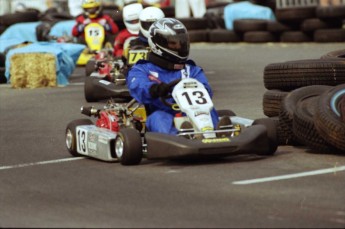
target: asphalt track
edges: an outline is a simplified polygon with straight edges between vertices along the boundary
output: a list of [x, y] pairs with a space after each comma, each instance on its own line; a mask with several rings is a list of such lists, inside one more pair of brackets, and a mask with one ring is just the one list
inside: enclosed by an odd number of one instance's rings
[[[144, 159], [140, 165], [127, 167], [114, 163], [108, 163], [80, 157], [72, 158], [65, 147], [64, 131], [68, 122], [74, 119], [85, 118], [80, 113], [80, 106], [87, 105], [83, 93], [83, 68], [78, 68], [70, 78], [71, 84], [65, 87], [34, 89], [12, 89], [6, 85], [0, 85], [0, 228], [12, 227], [107, 228], [321, 228], [345, 228], [345, 156], [329, 154], [315, 154], [302, 147], [280, 146], [274, 156], [262, 157], [252, 155], [231, 157], [225, 159], [208, 161], [202, 160], [193, 162], [151, 161]], [[267, 64], [291, 60], [318, 58], [327, 52], [345, 48], [343, 43], [314, 44], [251, 44], [238, 43], [234, 44], [192, 44], [191, 56], [205, 71], [214, 90], [214, 101], [217, 108], [231, 108], [237, 115], [252, 119], [264, 117], [262, 109], [262, 97], [265, 90], [263, 83], [263, 69]], [[102, 102], [92, 104], [102, 108]]]

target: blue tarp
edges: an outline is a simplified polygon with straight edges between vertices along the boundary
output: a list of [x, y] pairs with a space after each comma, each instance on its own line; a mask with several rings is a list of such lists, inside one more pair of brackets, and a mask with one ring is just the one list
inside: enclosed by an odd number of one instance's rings
[[37, 41], [36, 32], [36, 27], [42, 22], [28, 22], [24, 23], [17, 23], [9, 27], [1, 34], [0, 38], [1, 40], [14, 39], [23, 39], [26, 41], [35, 42]]
[[228, 5], [224, 8], [224, 17], [225, 25], [226, 29], [231, 30], [233, 30], [233, 21], [237, 19], [261, 19], [272, 20], [276, 20], [274, 13], [271, 9], [272, 8], [256, 5], [250, 2], [244, 1], [245, 2], [233, 3], [232, 3]]
[[69, 20], [65, 21], [62, 21], [58, 22], [52, 27], [50, 32], [49, 34], [53, 36], [57, 36], [57, 37], [65, 35], [72, 36], [72, 29], [76, 22], [75, 20]]
[[40, 42], [36, 42], [23, 47], [12, 49], [7, 53], [6, 58], [6, 65], [5, 63], [6, 68], [5, 75], [9, 83], [10, 81], [10, 59], [14, 54], [23, 53], [51, 53], [55, 55], [57, 60], [56, 64], [57, 84], [62, 85], [67, 85], [69, 76], [71, 75], [75, 68], [76, 63], [77, 59], [85, 47], [85, 45], [77, 44], [62, 43]]

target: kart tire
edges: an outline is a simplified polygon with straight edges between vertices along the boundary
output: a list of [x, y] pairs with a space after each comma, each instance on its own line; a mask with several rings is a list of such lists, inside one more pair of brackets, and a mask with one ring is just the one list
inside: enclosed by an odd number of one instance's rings
[[277, 121], [271, 118], [259, 118], [261, 119], [256, 119], [254, 120], [252, 125], [263, 125], [266, 127], [267, 131], [267, 135], [269, 143], [269, 149], [267, 152], [259, 154], [260, 155], [273, 155], [276, 151], [278, 147], [278, 135], [277, 128], [278, 130], [278, 125]]
[[315, 116], [314, 120], [316, 129], [325, 140], [337, 148], [345, 152], [345, 111], [344, 107], [345, 91], [345, 83], [332, 88], [324, 92], [321, 96], [317, 107]]
[[118, 133], [118, 134], [115, 140], [115, 154], [119, 161], [122, 165], [136, 165], [140, 163], [142, 159], [143, 155], [142, 141], [140, 132], [137, 130], [133, 128], [122, 128]]
[[72, 121], [67, 125], [65, 133], [66, 142], [66, 146], [71, 155], [75, 157], [81, 156], [77, 151], [76, 141], [76, 137], [77, 135], [76, 130], [77, 126], [84, 125], [91, 125], [94, 123], [89, 119], [78, 119], [80, 120], [76, 120]]
[[231, 117], [232, 116], [236, 116], [235, 112], [231, 111], [233, 110], [224, 109], [220, 109], [222, 110], [217, 110], [218, 116], [220, 117], [227, 116]]
[[92, 73], [93, 72], [95, 71], [95, 63], [96, 63], [95, 59], [91, 59], [86, 63], [85, 68], [85, 73], [86, 77], [89, 77]]

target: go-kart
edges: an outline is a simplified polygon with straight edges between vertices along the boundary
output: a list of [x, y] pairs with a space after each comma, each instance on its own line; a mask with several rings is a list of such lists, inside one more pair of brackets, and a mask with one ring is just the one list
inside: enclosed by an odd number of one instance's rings
[[[108, 56], [107, 58], [97, 58], [98, 54], [96, 57], [96, 60], [89, 61], [86, 67], [87, 71], [84, 87], [84, 95], [87, 102], [94, 102], [111, 98], [122, 101], [130, 101], [131, 97], [128, 90], [126, 86], [126, 78], [127, 72], [131, 66], [132, 66], [138, 61], [142, 59], [147, 59], [149, 51], [148, 47], [141, 44], [140, 45], [136, 44], [134, 40], [139, 38], [135, 37], [131, 37], [125, 41], [123, 58], [112, 58]], [[89, 64], [92, 62], [92, 68]], [[94, 69], [91, 71], [87, 69]]]
[[95, 57], [97, 53], [102, 52], [105, 54], [111, 53], [108, 50], [112, 49], [112, 45], [108, 41], [104, 44], [106, 36], [104, 27], [101, 24], [93, 22], [85, 26], [84, 30], [84, 34], [85, 42], [87, 47], [84, 50], [80, 55], [77, 61], [77, 65], [86, 65], [90, 59], [91, 59]]
[[[210, 112], [213, 107], [213, 103], [204, 85], [192, 78], [187, 78], [170, 84], [171, 87], [175, 86], [172, 92], [172, 96], [176, 103], [171, 103], [172, 98], [161, 98], [167, 106], [171, 106], [179, 111], [174, 120], [174, 124], [178, 131], [177, 135], [167, 134], [147, 131], [145, 126], [146, 116], [146, 111], [144, 106], [137, 103], [134, 99], [130, 102], [125, 104], [115, 103], [110, 99], [103, 109], [97, 109], [93, 107], [82, 107], [80, 112], [86, 115], [98, 117], [95, 125], [90, 119], [81, 119], [70, 122], [66, 129], [66, 147], [73, 156], [86, 156], [105, 161], [118, 161], [123, 165], [135, 165], [140, 163], [143, 157], [150, 159], [171, 159], [191, 157], [224, 157], [233, 155], [244, 154], [273, 155], [277, 148], [277, 141], [276, 124], [268, 118], [266, 122], [254, 124], [255, 121], [237, 116], [230, 110], [218, 110], [219, 116], [230, 115], [231, 123], [217, 128], [213, 126]], [[186, 129], [183, 124], [186, 120], [192, 125]]]

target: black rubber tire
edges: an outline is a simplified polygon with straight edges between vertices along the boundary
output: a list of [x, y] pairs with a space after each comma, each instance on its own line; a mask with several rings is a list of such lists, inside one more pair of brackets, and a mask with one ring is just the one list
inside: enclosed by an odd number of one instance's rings
[[188, 32], [189, 36], [190, 42], [208, 42], [208, 31], [206, 30], [193, 30]]
[[255, 43], [276, 42], [277, 40], [278, 42], [277, 35], [276, 37], [273, 33], [266, 31], [250, 31], [245, 33], [244, 32], [243, 40], [244, 42]]
[[0, 84], [6, 84], [7, 82], [7, 78], [5, 76], [5, 69], [6, 71], [5, 67], [0, 67]]
[[337, 6], [318, 6], [316, 9], [316, 13], [317, 17], [324, 20], [343, 19], [345, 18], [345, 7], [344, 5], [341, 5]]
[[341, 20], [335, 21], [331, 23], [324, 21], [318, 18], [311, 18], [303, 21], [300, 28], [302, 29], [300, 30], [307, 33], [311, 33], [315, 31], [316, 30], [322, 29], [337, 28], [341, 28], [342, 26], [342, 22]]
[[291, 61], [279, 63], [274, 63], [267, 65], [264, 69], [264, 85], [266, 89], [277, 89], [285, 91], [290, 91], [301, 87], [313, 85], [328, 85], [333, 86], [345, 83], [345, 63], [340, 60], [332, 59], [313, 59], [309, 60], [301, 60]]
[[311, 35], [308, 34], [301, 31], [285, 31], [287, 32], [283, 32], [280, 36], [280, 41], [283, 42], [299, 43], [304, 42], [310, 42], [313, 40]]
[[345, 94], [345, 84], [339, 85], [328, 90], [324, 92], [321, 96], [316, 110], [315, 119], [315, 126], [320, 135], [328, 142], [337, 148], [345, 152], [345, 123], [342, 117], [340, 110], [339, 103], [341, 99]]
[[264, 93], [263, 98], [263, 113], [268, 117], [272, 117], [279, 116], [280, 111], [281, 113], [281, 108], [283, 99], [287, 96], [289, 92], [278, 90], [268, 90]]
[[203, 30], [207, 29], [206, 25], [208, 25], [208, 22], [206, 18], [177, 18], [179, 21], [183, 23], [188, 31], [188, 32], [192, 30]]
[[209, 42], [219, 43], [222, 42], [239, 42], [242, 40], [240, 36], [235, 32], [231, 30], [223, 29], [212, 29], [214, 30], [209, 30]]
[[316, 14], [315, 11], [316, 7], [312, 6], [313, 7], [303, 7], [287, 8], [277, 9], [275, 10], [275, 14], [277, 21], [289, 23], [293, 22], [294, 23], [299, 23], [306, 19], [311, 18], [315, 18]]
[[340, 28], [341, 29], [320, 29], [315, 31], [314, 34], [314, 41], [317, 42], [344, 42], [345, 40], [345, 30]]
[[316, 129], [314, 123], [314, 118], [320, 95], [315, 95], [317, 96], [312, 96], [304, 98], [298, 101], [297, 106], [296, 104], [296, 109], [293, 115], [293, 132], [299, 142], [310, 148], [313, 152], [318, 153], [328, 153], [335, 152], [338, 150], [323, 139], [319, 133]]
[[345, 57], [345, 49], [341, 49], [343, 50], [339, 50], [331, 51], [321, 56], [320, 59], [336, 59], [340, 58], [338, 59], [343, 60]]
[[96, 60], [92, 58], [86, 63], [85, 68], [85, 76], [88, 77], [94, 72], [96, 67], [95, 68]]
[[[77, 151], [76, 141], [76, 137], [77, 135], [76, 130], [77, 126], [84, 125], [91, 125], [94, 123], [89, 119], [79, 119], [77, 120], [71, 121], [67, 126], [65, 131], [66, 145], [67, 148], [70, 154], [75, 157], [81, 156]], [[73, 138], [71, 140], [70, 147], [67, 143], [67, 135], [69, 134], [73, 135], [69, 137]]]
[[313, 85], [299, 88], [292, 91], [283, 99], [282, 104], [281, 111], [279, 115], [280, 126], [281, 126], [284, 136], [286, 144], [291, 145], [301, 145], [300, 141], [296, 137], [293, 132], [293, 119], [294, 113], [296, 109], [298, 101], [302, 100], [302, 99], [310, 97], [319, 95], [330, 88], [330, 86], [322, 85]]
[[279, 34], [283, 32], [288, 31], [296, 30], [298, 28], [297, 26], [293, 26], [288, 24], [277, 21], [267, 21], [267, 31], [277, 34]]
[[[142, 140], [141, 135], [139, 131], [133, 128], [122, 128], [118, 133], [115, 140], [115, 154], [122, 165], [136, 165], [140, 163], [143, 157], [143, 153]], [[117, 144], [123, 145], [122, 146], [123, 151], [118, 151], [118, 149]]]
[[235, 32], [239, 33], [243, 33], [251, 31], [266, 31], [267, 25], [267, 20], [259, 19], [237, 19], [233, 21], [233, 27]]
[[221, 110], [217, 110], [218, 115], [219, 117], [226, 116], [231, 116], [229, 117], [233, 116], [236, 116], [236, 113], [231, 110], [227, 109], [219, 109]]
[[39, 20], [39, 12], [37, 11], [27, 11], [23, 12], [19, 12], [2, 15], [2, 24], [5, 26], [9, 26], [17, 23], [24, 22], [35, 22]]
[[94, 87], [92, 81], [93, 83], [93, 78], [91, 77], [86, 77], [84, 83], [84, 96], [86, 101], [89, 102], [97, 102], [98, 100], [97, 96], [95, 96]]
[[276, 151], [278, 147], [278, 134], [277, 130], [278, 126], [276, 121], [270, 118], [259, 118], [261, 119], [256, 119], [254, 120], [252, 125], [263, 125], [266, 127], [267, 131], [267, 135], [269, 143], [269, 150], [264, 154], [259, 154], [262, 155], [273, 155]]
[[5, 67], [6, 57], [5, 53], [0, 52], [0, 67]]

